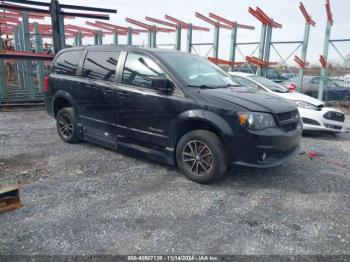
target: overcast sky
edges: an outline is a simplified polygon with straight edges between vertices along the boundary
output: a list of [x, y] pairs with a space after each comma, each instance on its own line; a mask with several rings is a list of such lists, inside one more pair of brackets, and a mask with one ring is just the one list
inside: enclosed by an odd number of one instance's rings
[[[257, 28], [253, 31], [240, 29], [238, 35], [238, 42], [259, 41], [261, 24], [248, 12], [248, 7], [254, 7], [258, 6], [276, 21], [283, 25], [283, 29], [274, 29], [273, 34], [273, 41], [289, 41], [302, 40], [304, 31], [304, 19], [298, 7], [300, 1], [294, 0], [167, 0], [83, 0], [60, 0], [61, 3], [84, 5], [117, 9], [119, 13], [111, 15], [111, 21], [119, 25], [128, 25], [125, 21], [125, 17], [130, 17], [144, 22], [144, 16], [149, 16], [163, 19], [165, 13], [185, 21], [191, 22], [196, 25], [206, 26], [210, 28], [211, 32], [195, 32], [193, 42], [212, 42], [214, 33], [212, 27], [194, 16], [195, 11], [201, 12], [206, 15], [210, 12], [216, 13], [226, 18], [237, 21], [244, 24], [252, 25]], [[326, 22], [325, 0], [304, 0], [303, 2], [306, 8], [316, 22], [316, 27], [311, 27], [310, 42], [307, 60], [313, 63], [317, 63], [319, 55], [322, 55]], [[331, 39], [350, 38], [350, 0], [331, 0], [331, 5], [334, 21], [334, 25], [332, 28]], [[220, 38], [219, 57], [223, 59], [229, 59], [229, 53], [230, 31], [222, 29], [220, 33]], [[158, 43], [174, 43], [175, 33], [169, 34], [161, 33], [158, 36]], [[298, 46], [294, 45], [286, 45], [284, 46], [278, 46], [278, 51], [285, 57]], [[337, 44], [342, 53], [346, 54], [350, 53], [350, 42], [343, 44]], [[134, 38], [134, 44], [147, 44], [147, 34]], [[77, 19], [75, 20], [66, 20], [66, 23], [81, 25], [85, 24], [83, 19]], [[330, 59], [335, 60], [339, 60], [339, 55], [337, 55], [333, 48], [330, 48]], [[202, 56], [209, 50], [209, 47], [198, 47], [197, 49]], [[244, 55], [248, 55], [255, 47], [242, 48]], [[271, 50], [271, 61], [275, 61], [279, 60], [274, 50]], [[237, 51], [237, 61], [242, 61], [243, 59]], [[111, 43], [112, 38], [108, 38], [104, 41], [107, 44]], [[91, 43], [91, 39], [85, 39], [84, 44]], [[186, 31], [183, 31], [182, 39], [186, 39]], [[121, 37], [120, 42], [125, 44], [125, 37]], [[297, 53], [300, 57], [301, 47]], [[292, 59], [288, 61], [293, 65]]]

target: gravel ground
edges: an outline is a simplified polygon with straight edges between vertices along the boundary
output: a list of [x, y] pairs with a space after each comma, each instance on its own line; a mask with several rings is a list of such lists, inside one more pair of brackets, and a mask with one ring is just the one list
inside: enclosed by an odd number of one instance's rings
[[61, 142], [56, 132], [54, 120], [41, 111], [0, 112], [0, 184], [22, 182], [21, 195], [23, 207], [0, 215], [0, 254], [67, 254], [81, 255], [98, 254], [246, 254], [265, 255], [282, 254], [296, 255], [316, 254], [325, 255], [350, 253], [350, 133], [335, 135], [324, 134], [304, 136], [302, 146], [304, 151], [315, 151], [320, 156], [310, 160], [306, 154], [301, 154], [281, 167], [263, 170], [243, 168], [229, 170], [222, 181], [210, 186], [199, 185], [188, 180], [175, 168], [124, 155], [87, 143], [72, 145]]

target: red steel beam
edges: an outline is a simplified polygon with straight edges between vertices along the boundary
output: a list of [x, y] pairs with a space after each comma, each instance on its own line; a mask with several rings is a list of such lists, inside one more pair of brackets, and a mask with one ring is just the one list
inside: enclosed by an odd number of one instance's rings
[[[129, 29], [126, 27], [120, 26], [111, 24], [109, 23], [97, 21], [95, 21], [95, 24], [106, 26], [111, 28], [112, 29], [118, 29], [127, 31]], [[132, 27], [132, 33], [135, 34], [144, 33], [149, 31], [147, 30], [137, 29], [133, 29]]]
[[253, 56], [249, 57], [251, 56], [246, 56], [246, 61], [250, 63], [254, 64], [260, 67], [266, 67], [266, 62], [256, 57]]
[[232, 27], [236, 27], [237, 26], [237, 22], [234, 22], [226, 19], [220, 16], [210, 12], [209, 15], [209, 17], [217, 20], [220, 22], [224, 23]]
[[86, 20], [85, 24], [88, 25], [95, 27], [99, 29], [107, 30], [108, 31], [114, 33], [117, 31], [118, 34], [121, 35], [126, 35], [127, 33], [127, 31], [126, 30], [122, 30], [115, 28], [110, 27], [103, 25], [101, 25], [87, 21]]
[[232, 27], [236, 27], [237, 26], [239, 28], [247, 29], [251, 30], [255, 30], [255, 27], [253, 26], [246, 25], [237, 23], [236, 21], [231, 21], [220, 16], [210, 12], [208, 16], [219, 21], [220, 22], [224, 23]]
[[[51, 16], [48, 14], [39, 13], [33, 12], [29, 12], [29, 15], [28, 15], [30, 19], [34, 19], [38, 20], [38, 19], [42, 20], [46, 18]], [[14, 17], [21, 18], [22, 16], [21, 12], [13, 10], [11, 12], [7, 11], [4, 13], [1, 14], [4, 15], [8, 15]], [[74, 19], [74, 17], [70, 16], [64, 16], [65, 19]]]
[[307, 13], [309, 12], [307, 12], [305, 7], [301, 1], [299, 7], [299, 8], [301, 11], [307, 23], [308, 23], [313, 26], [317, 25], [316, 24], [315, 21], [311, 18], [310, 14]]
[[207, 59], [213, 63], [216, 64], [227, 65], [231, 66], [232, 64], [232, 62], [230, 61], [225, 60], [212, 57], [208, 57]]
[[133, 24], [146, 29], [148, 30], [152, 30], [152, 26], [142, 22], [129, 18], [126, 18], [125, 21], [129, 23]]
[[[130, 18], [126, 18], [125, 20], [130, 23], [146, 29], [150, 31], [153, 30], [153, 26], [150, 25], [136, 20]], [[159, 32], [163, 32], [168, 33], [176, 31], [173, 29], [164, 28], [160, 27], [156, 27], [156, 31]]]
[[[52, 26], [51, 24], [50, 24], [39, 24], [39, 28], [50, 28], [51, 30]], [[29, 23], [29, 27], [34, 27], [34, 23]]]
[[256, 12], [253, 8], [249, 7], [248, 12], [251, 14], [263, 24], [267, 25], [269, 22], [270, 21], [267, 21]]
[[164, 18], [175, 23], [180, 25], [185, 28], [188, 28], [188, 23], [186, 23], [180, 20], [168, 15], [165, 15]]
[[[164, 18], [174, 23], [176, 23], [176, 24], [181, 26], [181, 28], [188, 29], [189, 25], [189, 24], [173, 17], [168, 15], [165, 15]], [[197, 26], [192, 25], [192, 30], [203, 31], [210, 31], [210, 29], [205, 27]]]
[[16, 25], [2, 24], [0, 24], [0, 27], [3, 28], [15, 28], [16, 26]]
[[[16, 14], [12, 14], [8, 15], [7, 13], [3, 14], [4, 13], [0, 14], [0, 18], [21, 18], [21, 16]], [[35, 19], [39, 20], [38, 19], [42, 20], [46, 18], [44, 16], [30, 15], [29, 14], [29, 18], [31, 19]]]
[[195, 12], [195, 16], [200, 19], [216, 27], [219, 27], [220, 25], [220, 23], [209, 18], [198, 12]]
[[164, 28], [160, 27], [156, 27], [157, 33], [158, 31], [161, 32], [170, 33], [171, 32], [175, 32], [175, 30], [173, 29]]
[[207, 59], [213, 63], [215, 64], [222, 65], [226, 65], [230, 66], [235, 65], [242, 65], [246, 63], [247, 62], [233, 62], [232, 64], [232, 61], [225, 60], [212, 57], [208, 57]]
[[203, 31], [208, 31], [206, 32], [210, 31], [210, 29], [205, 27], [197, 26], [192, 26], [192, 30]]
[[271, 65], [276, 65], [279, 63], [275, 62], [268, 62], [268, 63], [254, 56], [246, 56], [246, 61], [253, 64], [257, 65], [259, 67], [267, 67]]
[[330, 4], [329, 0], [326, 0], [326, 2], [325, 7], [326, 5], [327, 18], [330, 23], [333, 24], [333, 18], [332, 13], [330, 8]]
[[[65, 26], [65, 30], [68, 29], [72, 30], [81, 31], [83, 33], [90, 33], [94, 34], [98, 31], [100, 30], [95, 30], [83, 27], [73, 25], [69, 24]], [[110, 35], [114, 33], [112, 32], [110, 32], [102, 31], [102, 34], [105, 35]]]
[[274, 28], [282, 28], [282, 24], [278, 23], [274, 21], [273, 20], [272, 25]]
[[85, 24], [91, 26], [95, 27], [99, 29], [107, 30], [108, 31], [113, 32], [116, 30], [112, 28], [107, 26], [101, 25], [87, 21], [86, 20]]
[[0, 23], [12, 22], [13, 23], [19, 23], [19, 19], [17, 18], [0, 18]]
[[210, 29], [205, 27], [197, 26], [192, 26], [192, 30], [203, 31], [208, 31], [206, 32], [210, 31]]
[[0, 52], [0, 59], [21, 59], [40, 60], [52, 60], [54, 57], [55, 56], [44, 53], [35, 53], [28, 51], [8, 51], [4, 52]]
[[248, 12], [250, 13], [262, 23], [266, 25], [269, 25], [275, 28], [282, 28], [282, 25], [276, 22], [271, 18], [264, 12], [258, 7], [257, 6], [255, 11], [253, 8], [249, 7]]
[[114, 29], [118, 29], [127, 30], [127, 27], [124, 27], [108, 23], [99, 21], [95, 21], [96, 24], [110, 27]]
[[301, 59], [297, 56], [295, 54], [294, 59], [294, 60], [301, 68], [305, 68], [305, 64], [307, 64]]
[[147, 21], [156, 23], [171, 27], [176, 28], [177, 26], [178, 25], [169, 22], [158, 19], [157, 19], [150, 17], [146, 16], [145, 19]]
[[232, 29], [232, 27], [222, 24], [219, 22], [213, 20], [205, 16], [198, 12], [197, 13], [196, 11], [195, 16], [198, 18], [216, 27], [220, 27], [226, 29]]
[[327, 67], [327, 62], [323, 56], [324, 55], [320, 55], [319, 61], [320, 61], [322, 67], [325, 68]]
[[14, 28], [18, 25], [9, 24], [3, 23], [5, 24], [0, 24], [1, 27], [5, 28], [6, 27], [10, 28]]
[[[77, 35], [79, 31], [69, 30], [71, 29], [65, 29], [65, 33], [71, 34], [71, 35], [75, 36]], [[92, 33], [84, 32], [80, 32], [80, 34], [84, 37], [92, 37], [95, 35]]]
[[[50, 15], [49, 14], [39, 13], [34, 12], [29, 12], [28, 14], [30, 18], [30, 16], [41, 17], [45, 18], [46, 17], [50, 17]], [[13, 10], [9, 12], [6, 12], [6, 14], [14, 15], [18, 15], [20, 18], [22, 15], [20, 11]]]
[[270, 25], [276, 28], [282, 28], [282, 25], [274, 21], [273, 20], [273, 19], [268, 16], [267, 15], [266, 13], [262, 11], [259, 7], [256, 7], [256, 10], [261, 16], [270, 21]]
[[256, 7], [256, 13], [258, 13], [264, 20], [268, 21], [269, 25], [270, 24], [272, 23], [272, 19], [268, 16], [267, 15], [266, 13], [262, 11], [259, 7]]
[[70, 29], [84, 32], [93, 33], [93, 34], [97, 32], [98, 30], [95, 29], [95, 30], [82, 27], [74, 25], [69, 24], [65, 26], [65, 29]]

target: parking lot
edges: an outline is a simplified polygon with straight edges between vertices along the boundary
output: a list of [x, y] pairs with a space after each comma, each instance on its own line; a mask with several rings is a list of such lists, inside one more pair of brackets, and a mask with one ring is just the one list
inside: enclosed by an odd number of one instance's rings
[[[74, 145], [63, 143], [57, 134], [54, 120], [43, 111], [25, 111], [21, 112], [0, 112], [0, 186], [20, 181], [23, 207], [0, 215], [0, 254], [155, 254], [252, 254], [281, 255], [320, 254], [324, 255], [339, 254], [350, 254], [350, 132], [338, 135], [326, 134], [310, 134], [303, 137], [301, 153], [296, 158], [280, 167], [262, 170], [243, 168], [231, 168], [220, 182], [206, 186], [189, 181], [175, 168], [120, 154], [85, 142]], [[318, 155], [311, 160], [308, 156], [310, 150]]]

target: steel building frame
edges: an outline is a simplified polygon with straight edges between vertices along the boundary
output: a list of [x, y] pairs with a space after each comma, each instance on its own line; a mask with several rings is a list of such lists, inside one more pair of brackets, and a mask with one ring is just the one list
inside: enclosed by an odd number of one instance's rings
[[[0, 43], [0, 101], [22, 100], [27, 101], [43, 100], [43, 78], [44, 74], [42, 61], [37, 62], [35, 71], [33, 71], [33, 65], [32, 61], [39, 60], [51, 60], [53, 56], [42, 53], [42, 36], [51, 36], [53, 40], [54, 53], [65, 47], [65, 30], [69, 31], [68, 37], [76, 37], [76, 43], [80, 42], [79, 39], [83, 34], [79, 32], [75, 33], [64, 25], [64, 18], [75, 17], [92, 18], [105, 20], [109, 20], [109, 15], [99, 13], [116, 13], [116, 10], [103, 8], [98, 8], [83, 6], [59, 4], [58, 0], [51, 0], [51, 3], [26, 0], [6, 0], [6, 4], [2, 1], [0, 4], [0, 9], [5, 11], [1, 14], [0, 21], [1, 25], [0, 29], [1, 34], [13, 34], [15, 51], [7, 51], [1, 38]], [[4, 59], [17, 59], [17, 78], [19, 83], [19, 87], [11, 90], [11, 93], [6, 85]], [[28, 19], [41, 19], [46, 16], [51, 16], [51, 30], [36, 23], [31, 24]], [[95, 35], [97, 43], [102, 44], [102, 35], [110, 32], [97, 31], [99, 32]], [[100, 14], [93, 13], [75, 12], [67, 12], [66, 9], [71, 10], [97, 12]], [[34, 86], [33, 79], [34, 73], [38, 79], [38, 86]], [[31, 36], [34, 36], [34, 50], [32, 50], [31, 43]]]

